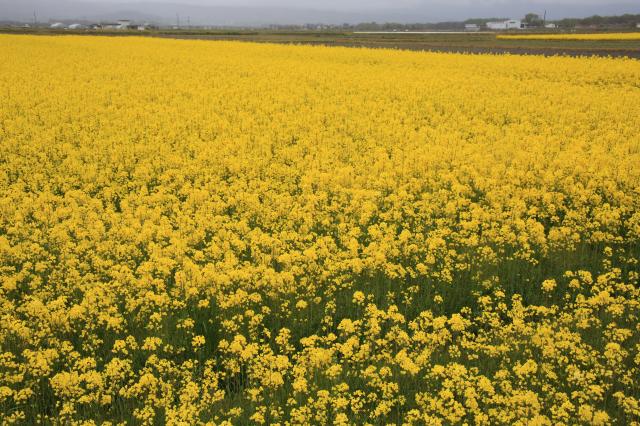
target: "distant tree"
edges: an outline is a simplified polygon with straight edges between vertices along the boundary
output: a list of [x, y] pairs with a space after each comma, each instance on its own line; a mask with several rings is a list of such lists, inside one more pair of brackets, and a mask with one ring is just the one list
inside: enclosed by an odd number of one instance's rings
[[638, 22], [640, 22], [640, 15], [624, 14], [625, 15], [613, 16], [600, 16], [596, 15], [581, 19], [569, 18], [558, 21], [559, 26], [564, 27], [587, 26], [593, 26], [605, 28], [610, 27], [627, 27], [631, 28], [635, 27]]
[[531, 27], [542, 26], [543, 24], [543, 19], [538, 14], [534, 13], [527, 13], [523, 21], [527, 26]]

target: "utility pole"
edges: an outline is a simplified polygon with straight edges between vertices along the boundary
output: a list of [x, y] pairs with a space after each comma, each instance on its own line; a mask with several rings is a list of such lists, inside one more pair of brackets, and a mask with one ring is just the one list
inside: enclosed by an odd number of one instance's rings
[[179, 13], [176, 13], [177, 27], [179, 30], [180, 26], [180, 18]]
[[36, 11], [34, 8], [33, 15], [33, 23], [34, 27], [37, 26], [37, 18]]
[[543, 26], [547, 25], [546, 24], [546, 22], [547, 10], [544, 11], [543, 22]]

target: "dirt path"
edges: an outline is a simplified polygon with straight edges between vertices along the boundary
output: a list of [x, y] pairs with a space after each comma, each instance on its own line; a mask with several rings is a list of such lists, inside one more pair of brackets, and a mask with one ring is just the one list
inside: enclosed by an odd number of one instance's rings
[[258, 37], [244, 36], [192, 35], [157, 35], [163, 38], [213, 40], [240, 41], [268, 43], [313, 45], [370, 48], [385, 48], [418, 51], [446, 52], [451, 53], [492, 54], [518, 54], [522, 55], [565, 56], [579, 57], [584, 56], [617, 57], [626, 57], [640, 59], [640, 49], [585, 48], [551, 47], [546, 48], [534, 47], [512, 47], [490, 46], [458, 45], [454, 46], [427, 42], [408, 42], [384, 40], [314, 40]]

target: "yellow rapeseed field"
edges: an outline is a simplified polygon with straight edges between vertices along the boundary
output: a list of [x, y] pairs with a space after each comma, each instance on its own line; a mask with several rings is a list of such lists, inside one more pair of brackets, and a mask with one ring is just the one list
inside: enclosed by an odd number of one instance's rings
[[640, 41], [640, 32], [635, 33], [631, 32], [627, 33], [568, 33], [560, 34], [554, 33], [542, 34], [519, 34], [497, 35], [496, 39], [513, 40], [573, 40], [596, 41], [631, 41], [636, 40]]
[[196, 424], [617, 425], [640, 424], [640, 61], [628, 59], [474, 55], [142, 38], [6, 36], [0, 36], [0, 414], [2, 424]]

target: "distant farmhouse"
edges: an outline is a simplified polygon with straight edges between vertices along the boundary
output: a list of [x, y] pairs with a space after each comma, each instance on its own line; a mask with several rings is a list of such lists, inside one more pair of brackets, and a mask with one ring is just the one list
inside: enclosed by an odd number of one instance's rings
[[121, 30], [125, 30], [129, 29], [131, 25], [131, 21], [129, 20], [120, 20], [114, 23], [103, 23], [102, 26], [103, 29]]
[[521, 20], [510, 19], [512, 20], [499, 21], [489, 22], [486, 23], [488, 29], [495, 30], [523, 29], [525, 27]]
[[83, 24], [75, 23], [69, 25], [59, 22], [50, 25], [50, 28], [55, 29], [61, 29], [78, 30], [82, 29], [97, 30], [134, 30], [143, 31], [151, 29], [155, 27], [148, 23], [132, 23], [131, 20], [123, 19], [116, 22], [88, 23]]
[[154, 28], [151, 24], [147, 23], [143, 23], [137, 24], [129, 20], [120, 20], [115, 24], [110, 24], [115, 26], [111, 29], [124, 30], [134, 30], [143, 31], [148, 30]]

